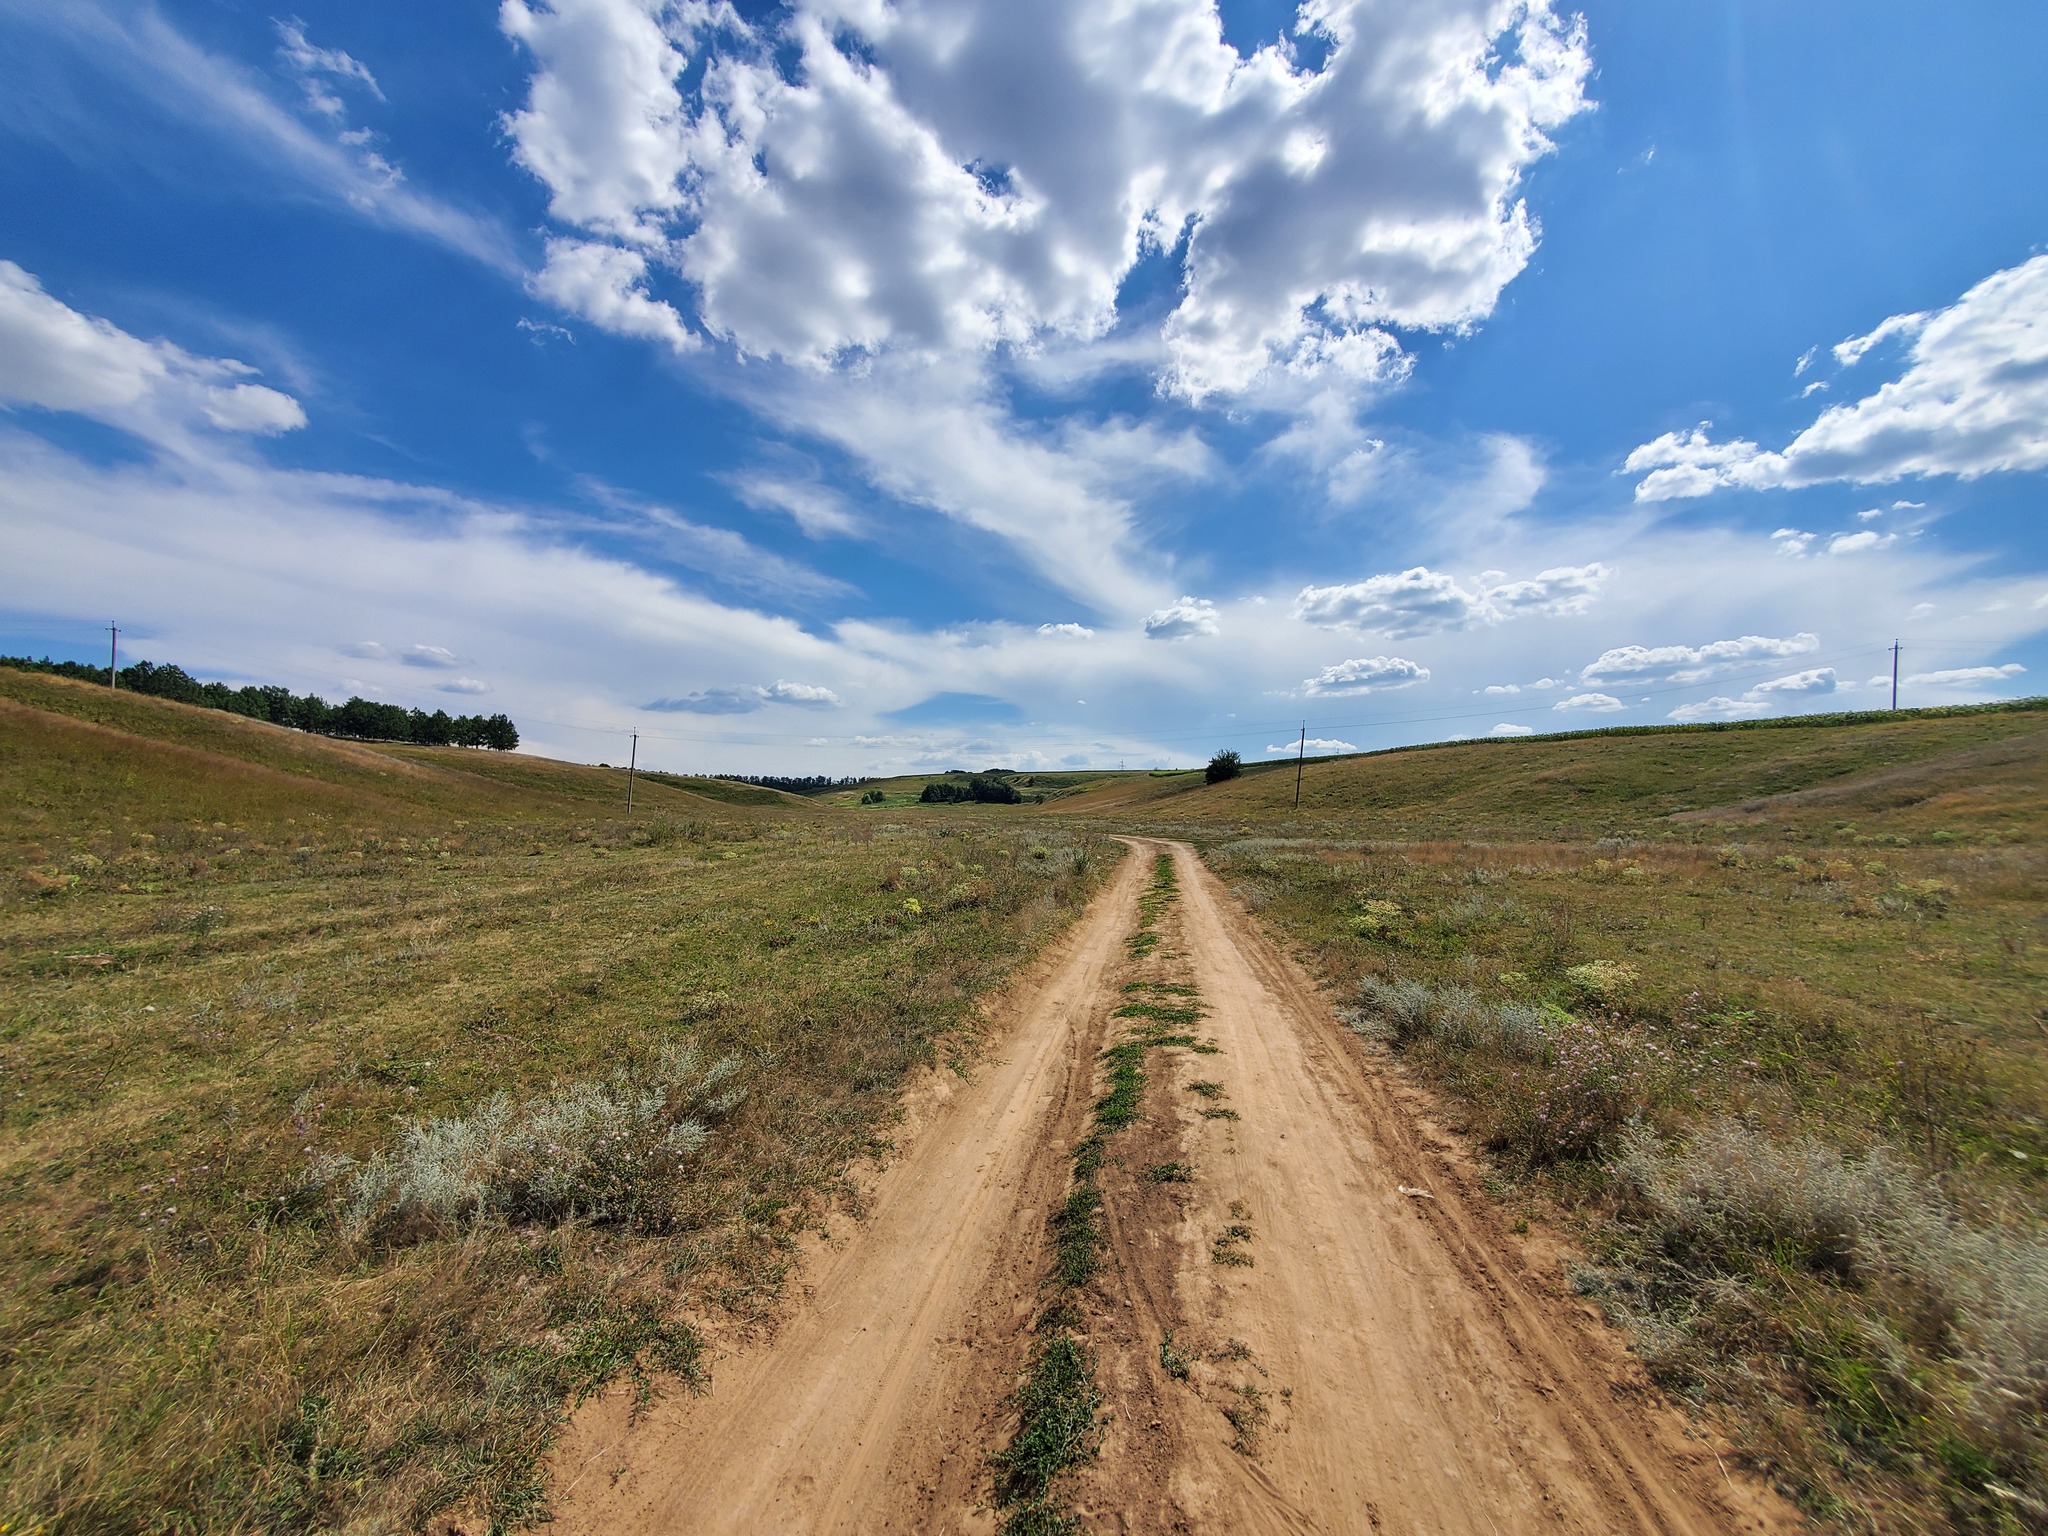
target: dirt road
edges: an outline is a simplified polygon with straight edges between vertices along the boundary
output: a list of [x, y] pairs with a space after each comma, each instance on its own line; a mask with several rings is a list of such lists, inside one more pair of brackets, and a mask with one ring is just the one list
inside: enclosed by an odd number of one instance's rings
[[[771, 1342], [719, 1361], [708, 1395], [673, 1394], [635, 1424], [617, 1397], [580, 1414], [556, 1459], [556, 1530], [567, 1533], [995, 1531], [990, 1461], [1015, 1424], [1009, 1401], [1044, 1301], [1048, 1214], [1069, 1188], [1069, 1155], [1087, 1128], [1101, 1045], [1124, 1032], [1113, 1016], [1133, 975], [1169, 976], [1198, 993], [1215, 1052], [1153, 1051], [1142, 1123], [1119, 1140], [1102, 1177], [1110, 1262], [1082, 1299], [1107, 1413], [1101, 1453], [1072, 1479], [1072, 1505], [1090, 1531], [1507, 1533], [1525, 1531], [1705, 1533], [1791, 1529], [1783, 1506], [1737, 1478], [1651, 1394], [1625, 1356], [1504, 1229], [1454, 1150], [1438, 1144], [1309, 983], [1183, 846], [1139, 842], [1111, 886], [997, 1011], [997, 1054], [967, 1082], [935, 1078], [917, 1096], [902, 1155], [875, 1179], [870, 1216], [809, 1257], [803, 1299]], [[1140, 963], [1124, 947], [1157, 851], [1171, 848], [1180, 884], [1156, 957]], [[1186, 1183], [1141, 1179], [1170, 1161], [1193, 1169]]]

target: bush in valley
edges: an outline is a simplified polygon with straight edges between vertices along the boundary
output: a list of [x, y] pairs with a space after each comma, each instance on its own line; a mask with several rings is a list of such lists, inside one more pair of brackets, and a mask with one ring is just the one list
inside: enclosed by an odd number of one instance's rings
[[[517, 749], [520, 737], [515, 725], [505, 714], [451, 716], [444, 710], [429, 712], [352, 697], [337, 707], [312, 694], [297, 696], [279, 685], [254, 685], [232, 688], [221, 682], [200, 682], [179, 666], [140, 660], [120, 668], [118, 686], [122, 690], [261, 720], [310, 733], [357, 740], [401, 742], [423, 745], [453, 745], [505, 751]], [[0, 666], [107, 685], [110, 670], [86, 664], [19, 657], [0, 657]]]
[[975, 775], [962, 782], [945, 779], [932, 781], [925, 786], [919, 801], [926, 804], [969, 803], [1017, 804], [1024, 802], [1025, 796], [1016, 787], [999, 778]]
[[1233, 750], [1222, 750], [1213, 755], [1205, 769], [1205, 783], [1213, 784], [1238, 777], [1242, 771], [1242, 761], [1239, 753]]

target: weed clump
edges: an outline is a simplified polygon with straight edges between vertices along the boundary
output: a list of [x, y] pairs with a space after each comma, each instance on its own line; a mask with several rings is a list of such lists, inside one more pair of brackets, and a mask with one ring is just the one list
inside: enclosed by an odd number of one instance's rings
[[417, 1120], [403, 1129], [398, 1146], [358, 1164], [336, 1158], [312, 1177], [344, 1184], [339, 1208], [344, 1229], [357, 1236], [436, 1229], [493, 1216], [515, 1221], [623, 1221], [657, 1230], [665, 1223], [664, 1187], [707, 1142], [717, 1121], [744, 1100], [746, 1089], [735, 1082], [743, 1063], [731, 1054], [705, 1066], [693, 1043], [664, 1041], [653, 1068], [642, 1074], [621, 1068], [606, 1079], [578, 1082], [517, 1107], [501, 1093], [468, 1115]]

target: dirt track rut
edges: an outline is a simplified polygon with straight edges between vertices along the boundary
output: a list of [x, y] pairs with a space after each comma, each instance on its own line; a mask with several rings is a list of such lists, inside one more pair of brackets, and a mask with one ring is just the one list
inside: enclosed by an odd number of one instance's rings
[[[1128, 962], [1122, 945], [1156, 852], [1171, 848], [1181, 887], [1164, 950], [1200, 990], [1216, 1055], [1154, 1052], [1146, 1119], [1105, 1179], [1111, 1266], [1091, 1287], [1086, 1311], [1108, 1410], [1102, 1454], [1075, 1479], [1074, 1504], [1090, 1531], [1709, 1533], [1793, 1528], [1785, 1508], [1728, 1470], [1647, 1387], [1627, 1357], [1533, 1266], [1471, 1183], [1472, 1173], [1335, 1022], [1324, 1000], [1185, 847], [1134, 840], [1134, 854], [1081, 920], [997, 1006], [997, 1054], [967, 1082], [935, 1076], [914, 1098], [903, 1153], [874, 1179], [870, 1217], [808, 1256], [803, 1297], [771, 1341], [719, 1360], [707, 1395], [672, 1394], [634, 1424], [617, 1396], [580, 1413], [556, 1459], [556, 1531], [571, 1533], [994, 1531], [989, 1460], [1012, 1423], [1007, 1404], [1042, 1297], [1047, 1214], [1064, 1193]], [[1142, 1188], [1129, 1169], [1177, 1154], [1196, 1169], [1191, 1185]], [[1183, 1088], [1194, 1077], [1220, 1082], [1238, 1119], [1201, 1119]], [[1213, 1263], [1212, 1241], [1231, 1224], [1250, 1228], [1245, 1266]], [[1158, 1345], [1169, 1328], [1195, 1363], [1183, 1381], [1162, 1370]]]

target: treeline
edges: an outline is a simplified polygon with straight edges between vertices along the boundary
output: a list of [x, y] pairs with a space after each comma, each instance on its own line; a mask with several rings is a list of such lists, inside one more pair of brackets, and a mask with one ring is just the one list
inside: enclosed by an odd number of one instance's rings
[[975, 775], [962, 782], [938, 780], [927, 783], [920, 796], [921, 803], [980, 803], [1013, 804], [1023, 803], [1026, 797], [1015, 787], [1002, 779]]
[[751, 775], [725, 773], [712, 776], [720, 780], [776, 790], [804, 796], [813, 796], [844, 789], [857, 788], [869, 782], [867, 777], [833, 777], [825, 775], [803, 776]]
[[[219, 682], [199, 682], [179, 667], [143, 660], [120, 668], [119, 689], [262, 720], [314, 734], [347, 739], [514, 750], [521, 740], [515, 724], [504, 714], [451, 716], [444, 710], [429, 712], [352, 697], [338, 706], [311, 694], [301, 696], [275, 684], [234, 688]], [[68, 677], [106, 686], [110, 670], [88, 664], [0, 656], [0, 666]]]

